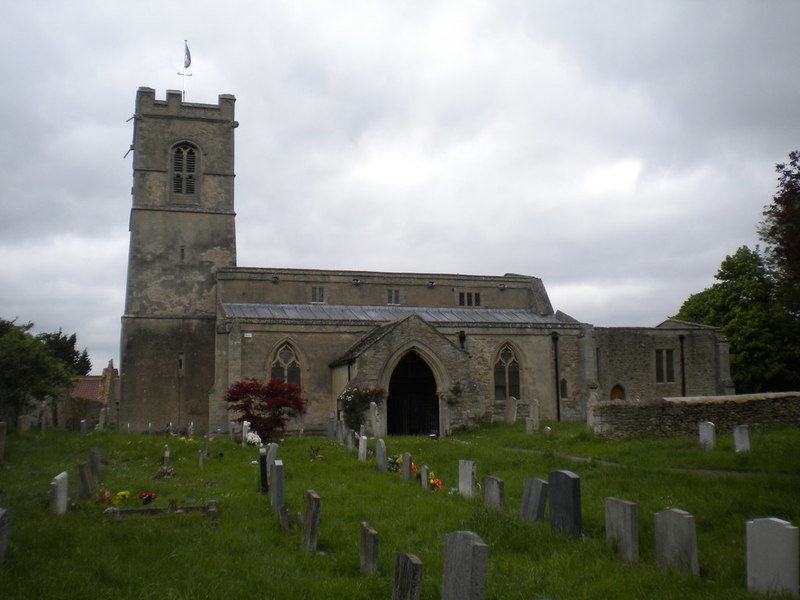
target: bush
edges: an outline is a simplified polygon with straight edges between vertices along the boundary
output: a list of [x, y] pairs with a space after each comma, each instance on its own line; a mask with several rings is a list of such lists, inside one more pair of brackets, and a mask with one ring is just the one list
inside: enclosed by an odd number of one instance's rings
[[382, 402], [386, 392], [380, 388], [370, 388], [355, 386], [348, 386], [339, 397], [339, 406], [343, 412], [345, 425], [350, 429], [358, 431], [363, 422], [364, 414], [372, 401], [379, 405]]
[[307, 400], [302, 397], [301, 386], [275, 378], [266, 383], [254, 378], [246, 378], [245, 380], [234, 383], [226, 392], [225, 400], [229, 403], [228, 410], [240, 412], [240, 416], [235, 420], [239, 422], [246, 421], [250, 422], [250, 429], [258, 434], [262, 440], [271, 439], [277, 434], [285, 433], [286, 422], [305, 413]]

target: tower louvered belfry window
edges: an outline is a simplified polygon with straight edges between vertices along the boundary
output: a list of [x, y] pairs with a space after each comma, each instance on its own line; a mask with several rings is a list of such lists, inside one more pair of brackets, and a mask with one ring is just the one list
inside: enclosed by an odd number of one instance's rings
[[194, 195], [196, 191], [197, 175], [197, 149], [188, 144], [182, 144], [177, 146], [173, 149], [172, 162], [172, 193], [183, 195]]

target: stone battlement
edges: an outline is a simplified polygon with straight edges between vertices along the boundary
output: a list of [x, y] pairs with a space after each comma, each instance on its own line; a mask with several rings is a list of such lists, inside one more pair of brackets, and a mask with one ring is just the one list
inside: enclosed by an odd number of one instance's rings
[[218, 96], [218, 104], [189, 103], [182, 100], [182, 92], [178, 90], [166, 90], [166, 100], [157, 100], [155, 96], [155, 90], [148, 87], [141, 87], [137, 90], [136, 103], [136, 115], [146, 114], [150, 116], [160, 115], [172, 117], [185, 117], [195, 119], [233, 120], [234, 116], [235, 96], [230, 94], [222, 94]]

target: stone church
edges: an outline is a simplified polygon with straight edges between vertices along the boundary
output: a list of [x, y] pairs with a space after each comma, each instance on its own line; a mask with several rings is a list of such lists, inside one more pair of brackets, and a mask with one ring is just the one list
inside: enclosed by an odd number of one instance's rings
[[231, 417], [223, 398], [229, 385], [248, 376], [263, 379], [279, 377], [302, 385], [309, 412], [291, 428], [320, 433], [337, 409], [337, 399], [348, 384], [384, 388], [388, 394], [380, 409], [380, 429], [387, 434], [439, 434], [500, 413], [510, 396], [524, 403], [538, 402], [542, 419], [585, 420], [589, 403], [605, 400], [732, 393], [726, 339], [716, 329], [669, 319], [655, 328], [603, 328], [584, 323], [553, 309], [541, 279], [524, 275], [477, 276], [434, 273], [396, 273], [237, 266], [234, 201], [234, 96], [221, 94], [216, 105], [183, 102], [179, 91], [167, 91], [165, 100], [157, 100], [153, 88], [138, 89], [134, 121], [132, 204], [125, 312], [122, 318], [120, 424], [130, 423], [132, 432], [165, 427], [168, 422], [184, 431], [192, 421], [197, 431], [227, 431]]

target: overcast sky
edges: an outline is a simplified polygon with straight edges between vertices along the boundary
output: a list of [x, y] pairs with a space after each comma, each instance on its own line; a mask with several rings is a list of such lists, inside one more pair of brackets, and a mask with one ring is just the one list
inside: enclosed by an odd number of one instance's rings
[[542, 277], [554, 307], [595, 326], [653, 326], [677, 311], [686, 297], [712, 284], [720, 262], [740, 246], [757, 244], [756, 227], [777, 186], [774, 165], [800, 146], [800, 1], [734, 1], [378, 0], [137, 2], [34, 0], [6, 5], [0, 25], [2, 141], [0, 145], [0, 318], [34, 321], [37, 331], [77, 332], [79, 348], [88, 348], [96, 373], [112, 358], [118, 366], [120, 318], [123, 312], [131, 186], [131, 124], [136, 88], [182, 89], [183, 40], [188, 38], [193, 60], [186, 86], [187, 102], [215, 103], [222, 92], [237, 96], [236, 191], [238, 265], [501, 275], [510, 272]]

